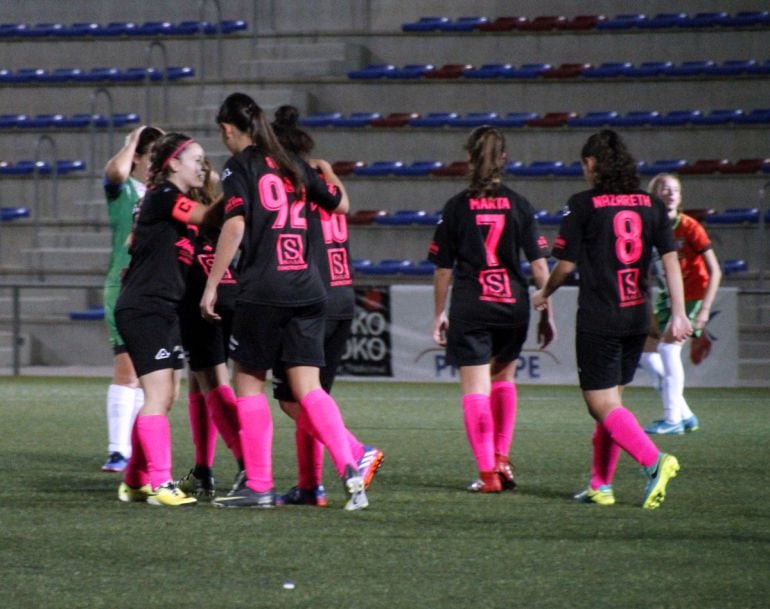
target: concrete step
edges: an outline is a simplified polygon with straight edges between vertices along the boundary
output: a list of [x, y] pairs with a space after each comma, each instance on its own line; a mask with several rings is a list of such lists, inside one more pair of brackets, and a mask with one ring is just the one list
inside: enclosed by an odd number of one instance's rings
[[[65, 290], [51, 290], [47, 293], [37, 290], [23, 290], [19, 298], [19, 312], [22, 320], [38, 318], [44, 316], [68, 314], [71, 310], [75, 310], [83, 307], [84, 296], [80, 292], [65, 293]], [[5, 295], [9, 290], [4, 290], [0, 298], [0, 308], [3, 312], [3, 317], [12, 315], [13, 301], [12, 295]]]
[[92, 272], [97, 271], [106, 272], [110, 254], [110, 247], [79, 247], [75, 248], [59, 247], [42, 247], [34, 249], [26, 249], [22, 250], [28, 269], [46, 272], [53, 271], [65, 271]]
[[110, 248], [111, 244], [111, 234], [107, 231], [72, 232], [66, 229], [52, 231], [41, 231], [39, 234], [39, 241], [40, 247], [45, 248]]
[[[740, 359], [738, 369], [739, 386], [751, 386], [770, 387], [770, 358], [766, 357], [762, 358]], [[750, 385], [745, 385], [744, 382], [750, 382]]]

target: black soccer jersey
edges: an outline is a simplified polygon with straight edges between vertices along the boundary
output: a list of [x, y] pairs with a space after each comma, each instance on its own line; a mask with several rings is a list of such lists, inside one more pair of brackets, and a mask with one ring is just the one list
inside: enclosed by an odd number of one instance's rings
[[303, 164], [305, 193], [297, 193], [289, 181], [281, 176], [275, 163], [254, 145], [228, 159], [222, 175], [222, 186], [226, 203], [225, 219], [240, 215], [245, 218], [245, 229], [238, 268], [240, 288], [238, 301], [277, 306], [300, 306], [320, 302], [326, 299], [326, 291], [316, 265], [309, 262], [307, 236], [307, 200], [313, 201], [324, 209], [335, 209], [341, 200], [341, 192], [332, 185], [327, 185], [310, 167]]
[[[193, 262], [189, 270], [187, 277], [186, 289], [183, 300], [188, 304], [191, 310], [197, 310], [215, 255], [214, 245], [199, 233], [198, 227], [190, 226], [189, 231], [190, 239], [193, 246]], [[236, 269], [231, 266], [220, 281], [217, 291], [216, 310], [233, 309], [238, 290]]]
[[439, 267], [455, 269], [450, 306], [450, 319], [471, 319], [492, 324], [509, 325], [528, 319], [529, 305], [527, 282], [520, 268], [520, 250], [529, 261], [547, 256], [548, 241], [540, 234], [531, 204], [523, 197], [502, 184], [495, 197], [475, 198], [466, 189], [448, 201], [443, 210], [441, 222], [437, 227], [429, 251], [429, 259]]
[[140, 204], [130, 247], [131, 262], [123, 279], [121, 292], [115, 310], [131, 308], [152, 311], [165, 311], [176, 308], [184, 293], [186, 276], [192, 262], [193, 248], [187, 230], [189, 215], [197, 204], [185, 196], [172, 184], [167, 182], [154, 189], [148, 191]]
[[664, 203], [641, 190], [626, 194], [609, 194], [593, 189], [575, 194], [569, 199], [552, 253], [555, 258], [576, 263], [579, 271], [579, 291], [577, 325], [579, 330], [617, 336], [645, 333], [649, 327], [648, 278], [653, 246], [662, 255], [675, 250], [673, 235]]
[[347, 221], [345, 214], [333, 214], [311, 202], [309, 217], [310, 224], [308, 234], [311, 253], [311, 261], [317, 265], [327, 291], [326, 315], [328, 319], [343, 320], [352, 318], [354, 314], [355, 298], [349, 254]]

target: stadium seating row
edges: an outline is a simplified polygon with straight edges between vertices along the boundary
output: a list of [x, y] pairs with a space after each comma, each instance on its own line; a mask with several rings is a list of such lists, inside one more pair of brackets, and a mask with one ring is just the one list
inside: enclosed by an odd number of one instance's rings
[[114, 113], [108, 116], [97, 113], [77, 113], [72, 115], [54, 114], [39, 114], [35, 115], [19, 114], [0, 114], [0, 129], [30, 128], [34, 129], [57, 128], [83, 128], [92, 126], [100, 128], [105, 128], [110, 126], [119, 127], [130, 125], [139, 124], [140, 116], [135, 113]]
[[692, 15], [683, 12], [648, 15], [643, 13], [633, 14], [621, 14], [614, 17], [607, 17], [603, 15], [581, 15], [569, 18], [563, 16], [547, 15], [530, 18], [519, 16], [503, 16], [492, 19], [484, 16], [470, 16], [453, 19], [445, 16], [427, 16], [402, 25], [402, 30], [406, 32], [474, 32], [547, 31], [551, 30], [576, 31], [596, 29], [601, 30], [626, 30], [634, 28], [649, 29], [726, 27], [730, 28], [770, 26], [770, 11], [740, 11], [733, 14], [720, 12], [699, 12]]
[[518, 66], [508, 63], [488, 63], [480, 65], [453, 63], [440, 66], [428, 63], [407, 64], [401, 67], [391, 64], [370, 64], [362, 69], [349, 71], [347, 76], [351, 79], [366, 80], [391, 79], [395, 80], [424, 78], [429, 79], [517, 79], [550, 78], [558, 79], [582, 77], [587, 78], [629, 78], [672, 77], [761, 76], [770, 74], [770, 60], [760, 61], [751, 58], [726, 60], [720, 63], [712, 60], [684, 61], [678, 64], [668, 61], [649, 61], [636, 64], [629, 62], [605, 62], [595, 65], [587, 62], [579, 63], [564, 63], [558, 66], [548, 63], [529, 63]]
[[49, 175], [55, 173], [61, 175], [86, 170], [86, 161], [74, 159], [76, 160], [57, 160], [54, 165], [47, 161], [20, 160], [16, 162], [0, 161], [0, 175], [7, 176], [30, 176], [36, 173], [44, 175]]
[[90, 69], [70, 68], [57, 68], [52, 70], [37, 68], [23, 68], [16, 70], [0, 69], [0, 84], [28, 84], [80, 82], [122, 82], [159, 81], [166, 80], [173, 81], [194, 76], [196, 71], [191, 67], [185, 66], [172, 66], [165, 69], [140, 67], [131, 67], [124, 69], [116, 67], [95, 67]]
[[650, 126], [714, 125], [770, 123], [770, 108], [747, 111], [740, 109], [719, 109], [706, 112], [695, 109], [676, 110], [667, 112], [649, 111], [631, 111], [624, 114], [614, 111], [602, 111], [588, 112], [582, 115], [574, 112], [548, 112], [542, 115], [536, 112], [472, 112], [464, 114], [453, 112], [429, 112], [424, 114], [405, 112], [392, 113], [385, 115], [378, 112], [356, 112], [346, 115], [339, 112], [315, 113], [302, 118], [301, 125], [308, 127], [460, 127], [465, 128], [488, 124], [501, 127], [553, 127]]
[[[336, 161], [332, 166], [337, 175], [349, 175], [373, 177], [390, 176], [432, 176], [447, 177], [468, 175], [470, 165], [465, 161], [456, 161], [446, 164], [436, 160], [420, 160], [409, 163], [387, 160], [368, 163], [361, 161]], [[770, 173], [770, 159], [743, 159], [733, 162], [723, 159], [701, 159], [691, 163], [684, 159], [664, 159], [650, 162], [638, 161], [639, 172], [644, 175], [652, 175], [663, 172], [691, 174], [737, 174]], [[582, 176], [582, 167], [579, 161], [571, 162], [537, 160], [527, 164], [520, 161], [510, 161], [506, 164], [505, 171], [508, 175], [525, 176]]]
[[30, 209], [26, 207], [0, 207], [0, 221], [4, 222], [8, 222], [23, 218], [27, 218], [30, 217]]
[[51, 37], [64, 38], [137, 36], [169, 36], [230, 34], [248, 29], [247, 21], [240, 20], [224, 20], [217, 22], [187, 20], [177, 23], [162, 21], [149, 21], [142, 23], [125, 21], [102, 24], [91, 22], [78, 22], [70, 24], [56, 23], [39, 23], [35, 24], [17, 23], [0, 23], [0, 38], [47, 38]]

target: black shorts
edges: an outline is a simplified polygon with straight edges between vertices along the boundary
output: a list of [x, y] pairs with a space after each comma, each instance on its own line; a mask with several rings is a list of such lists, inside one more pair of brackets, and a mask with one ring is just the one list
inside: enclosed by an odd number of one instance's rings
[[178, 319], [175, 313], [162, 313], [141, 311], [133, 309], [121, 309], [115, 313], [117, 328], [124, 341], [138, 377], [163, 369], [173, 369], [178, 370], [184, 368], [184, 360]]
[[[320, 369], [320, 383], [325, 392], [330, 393], [334, 382], [339, 364], [345, 351], [351, 328], [352, 320], [327, 320], [325, 324], [324, 353], [326, 365]], [[275, 399], [286, 401], [296, 401], [287, 381], [284, 363], [280, 359], [273, 365], [273, 395]]]
[[581, 390], [598, 390], [627, 385], [632, 381], [641, 356], [647, 335], [641, 334], [626, 336], [610, 336], [578, 331], [576, 335], [576, 353], [579, 379]]
[[513, 326], [497, 326], [465, 320], [457, 320], [451, 319], [449, 325], [447, 336], [446, 359], [448, 364], [456, 366], [468, 366], [488, 364], [493, 359], [499, 363], [507, 363], [517, 360], [527, 336], [528, 324], [521, 324]]
[[227, 361], [227, 350], [232, 327], [233, 313], [231, 309], [216, 309], [222, 320], [211, 323], [202, 317], [198, 306], [196, 302], [194, 305], [183, 306], [180, 310], [180, 324], [182, 343], [191, 371], [197, 371], [214, 367]]
[[270, 370], [278, 359], [289, 365], [301, 365], [321, 368], [325, 365], [324, 348], [325, 302], [297, 307], [261, 305], [249, 303], [238, 303], [234, 315], [232, 332], [229, 344], [230, 357], [244, 367], [253, 370]]

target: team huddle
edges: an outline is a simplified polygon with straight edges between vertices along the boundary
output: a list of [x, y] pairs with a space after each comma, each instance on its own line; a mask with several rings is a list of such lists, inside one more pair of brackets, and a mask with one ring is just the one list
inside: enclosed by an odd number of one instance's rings
[[[189, 506], [206, 497], [215, 507], [271, 507], [284, 504], [327, 505], [322, 478], [324, 450], [328, 450], [346, 494], [346, 511], [368, 507], [367, 490], [383, 460], [383, 452], [352, 435], [330, 393], [350, 330], [354, 299], [345, 217], [350, 205], [345, 188], [328, 162], [312, 157], [313, 138], [297, 127], [298, 111], [288, 105], [278, 109], [272, 123], [251, 97], [236, 92], [223, 101], [216, 118], [224, 145], [232, 155], [218, 176], [193, 138], [148, 127], [136, 129], [104, 171], [115, 249], [105, 289], [105, 306], [115, 357], [115, 374], [108, 393], [109, 458], [103, 470], [123, 472], [119, 500], [165, 506]], [[641, 505], [653, 510], [664, 500], [668, 482], [680, 470], [676, 457], [659, 451], [648, 435], [670, 432], [660, 421], [645, 431], [622, 401], [623, 387], [632, 380], [650, 332], [649, 280], [654, 251], [659, 256], [667, 316], [656, 329], [665, 344], [680, 344], [707, 322], [713, 293], [699, 294], [697, 307], [685, 292], [671, 220], [682, 214], [640, 187], [635, 162], [619, 135], [607, 129], [589, 137], [580, 155], [589, 189], [570, 197], [552, 249], [539, 230], [532, 204], [501, 182], [506, 159], [505, 137], [499, 130], [486, 126], [473, 130], [466, 144], [471, 169], [469, 186], [447, 201], [428, 251], [435, 266], [433, 339], [446, 348], [447, 361], [459, 368], [464, 426], [478, 471], [470, 492], [497, 493], [517, 486], [510, 455], [517, 410], [515, 364], [526, 338], [531, 309], [539, 311], [538, 342], [544, 347], [556, 337], [550, 295], [580, 269], [576, 345], [580, 389], [595, 424], [590, 482], [575, 499], [604, 506], [615, 503], [612, 482], [621, 449], [629, 453], [648, 475]], [[284, 494], [275, 493], [272, 469], [273, 423], [265, 388], [271, 370], [274, 397], [296, 424], [298, 483]], [[196, 464], [183, 479], [173, 479], [169, 411], [176, 398], [185, 358], [189, 369], [188, 404]], [[218, 433], [233, 456], [238, 471], [232, 488], [219, 495], [212, 472]], [[664, 373], [664, 399], [675, 400], [684, 374], [668, 382]], [[529, 261], [536, 292], [530, 297], [522, 263]], [[692, 424], [693, 413], [676, 411]], [[707, 239], [698, 253], [711, 252]], [[557, 260], [549, 272], [548, 256]]]

